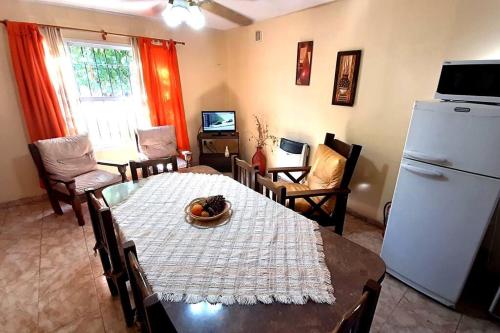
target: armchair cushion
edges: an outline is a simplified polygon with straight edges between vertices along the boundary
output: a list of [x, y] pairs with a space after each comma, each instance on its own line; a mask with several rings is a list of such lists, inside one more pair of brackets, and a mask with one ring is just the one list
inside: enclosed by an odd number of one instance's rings
[[[77, 195], [83, 194], [87, 188], [99, 189], [113, 184], [120, 183], [122, 179], [120, 175], [103, 170], [94, 170], [89, 172], [75, 177], [75, 191]], [[59, 182], [52, 185], [52, 188], [57, 191], [68, 195], [70, 194], [64, 184]]]
[[97, 164], [91, 143], [87, 135], [71, 136], [37, 141], [35, 144], [40, 152], [41, 158], [47, 173], [68, 178], [73, 178], [77, 176], [97, 169]]
[[[279, 186], [285, 186], [287, 193], [297, 191], [305, 191], [310, 190], [308, 186], [304, 184], [294, 183], [286, 181], [278, 181], [277, 184]], [[294, 210], [300, 213], [305, 213], [309, 211], [312, 207], [311, 206], [305, 199], [301, 198], [295, 200], [295, 203]], [[313, 200], [315, 199], [317, 198], [313, 198]]]
[[[336, 188], [340, 186], [344, 172], [346, 162], [346, 158], [324, 144], [320, 144], [316, 152], [310, 172], [307, 177], [307, 184], [310, 189], [321, 189]], [[335, 207], [336, 197], [332, 196], [329, 200], [324, 203], [322, 207], [327, 213], [331, 213]], [[313, 197], [312, 200], [318, 203], [323, 197]]]
[[[301, 184], [281, 182], [287, 189], [287, 193], [297, 191], [301, 191], [336, 188], [340, 186], [342, 179], [346, 162], [346, 158], [324, 144], [320, 144], [317, 150], [309, 173], [305, 184]], [[312, 209], [311, 205], [303, 198], [299, 198], [295, 200], [295, 205], [294, 209], [298, 212], [302, 213], [306, 213]], [[332, 195], [321, 207], [326, 213], [330, 214], [335, 207], [336, 197]], [[318, 203], [324, 198], [321, 196], [311, 197], [312, 201]]]
[[143, 153], [147, 158], [152, 159], [178, 155], [175, 131], [175, 126], [160, 126], [147, 129], [137, 130], [139, 148], [141, 153]]
[[324, 144], [320, 144], [316, 152], [311, 169], [307, 177], [307, 184], [310, 189], [318, 189], [335, 188], [340, 186], [342, 179], [346, 162], [346, 158]]

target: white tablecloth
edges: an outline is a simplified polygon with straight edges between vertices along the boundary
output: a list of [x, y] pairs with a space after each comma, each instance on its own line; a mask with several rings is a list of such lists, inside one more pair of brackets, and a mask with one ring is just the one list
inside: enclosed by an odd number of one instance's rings
[[[167, 173], [149, 178], [125, 201], [112, 208], [112, 213], [125, 238], [135, 241], [139, 261], [154, 291], [159, 293], [164, 301], [184, 301], [190, 303], [204, 301], [227, 304], [247, 304], [279, 302], [283, 303], [304, 304], [309, 300], [332, 304], [335, 300], [329, 271], [324, 261], [322, 242], [317, 223], [306, 218], [223, 175], [215, 175]], [[185, 221], [184, 208], [193, 198], [223, 194], [233, 204], [233, 214], [228, 224], [212, 229], [197, 229]]]

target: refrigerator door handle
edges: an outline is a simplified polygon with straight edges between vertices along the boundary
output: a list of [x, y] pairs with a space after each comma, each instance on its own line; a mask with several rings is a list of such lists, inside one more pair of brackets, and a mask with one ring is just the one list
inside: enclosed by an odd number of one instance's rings
[[414, 173], [419, 174], [426, 176], [435, 177], [443, 177], [443, 173], [440, 172], [435, 170], [427, 169], [406, 164], [402, 163], [404, 164], [401, 164], [401, 167], [409, 171]]
[[443, 163], [447, 162], [447, 159], [443, 156], [435, 155], [431, 155], [415, 151], [408, 150], [404, 150], [404, 157], [420, 160], [425, 162], [436, 163]]

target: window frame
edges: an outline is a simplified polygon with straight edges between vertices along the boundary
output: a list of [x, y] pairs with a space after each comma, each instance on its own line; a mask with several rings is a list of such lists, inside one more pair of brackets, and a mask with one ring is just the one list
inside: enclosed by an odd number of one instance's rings
[[[64, 38], [65, 47], [67, 48], [67, 51], [71, 65], [73, 80], [77, 89], [78, 93], [78, 99], [80, 102], [91, 101], [112, 101], [123, 100], [133, 98], [134, 93], [132, 81], [132, 70], [131, 65], [134, 60], [134, 53], [132, 45], [128, 43], [123, 43], [109, 42], [107, 41], [103, 42], [92, 40], [69, 38]], [[128, 96], [80, 96], [80, 89], [76, 77], [75, 70], [73, 66], [74, 64], [69, 47], [73, 45], [76, 46], [90, 47], [93, 48], [99, 48], [119, 50], [125, 50], [130, 53], [129, 72], [129, 77], [128, 77], [131, 94]], [[91, 90], [90, 85], [89, 88]], [[97, 65], [96, 63], [93, 64]], [[101, 91], [102, 94], [102, 88]]]

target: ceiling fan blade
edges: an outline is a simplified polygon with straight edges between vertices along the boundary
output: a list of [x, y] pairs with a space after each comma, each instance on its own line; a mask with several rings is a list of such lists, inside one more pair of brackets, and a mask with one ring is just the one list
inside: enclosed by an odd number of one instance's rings
[[168, 2], [169, 1], [165, 1], [165, 2], [158, 3], [158, 4], [154, 6], [148, 11], [151, 16], [156, 16], [160, 14], [167, 8]]
[[127, 4], [137, 5], [140, 4], [144, 4], [147, 6], [141, 6], [142, 8], [136, 10], [136, 13], [141, 15], [148, 16], [158, 16], [166, 9], [169, 2], [168, 0], [161, 1], [159, 0], [118, 0], [126, 6], [128, 6]]
[[252, 19], [237, 12], [227, 7], [217, 3], [213, 1], [205, 1], [200, 3], [201, 8], [211, 13], [224, 18], [228, 20], [241, 26], [245, 26], [249, 25], [253, 23]]

